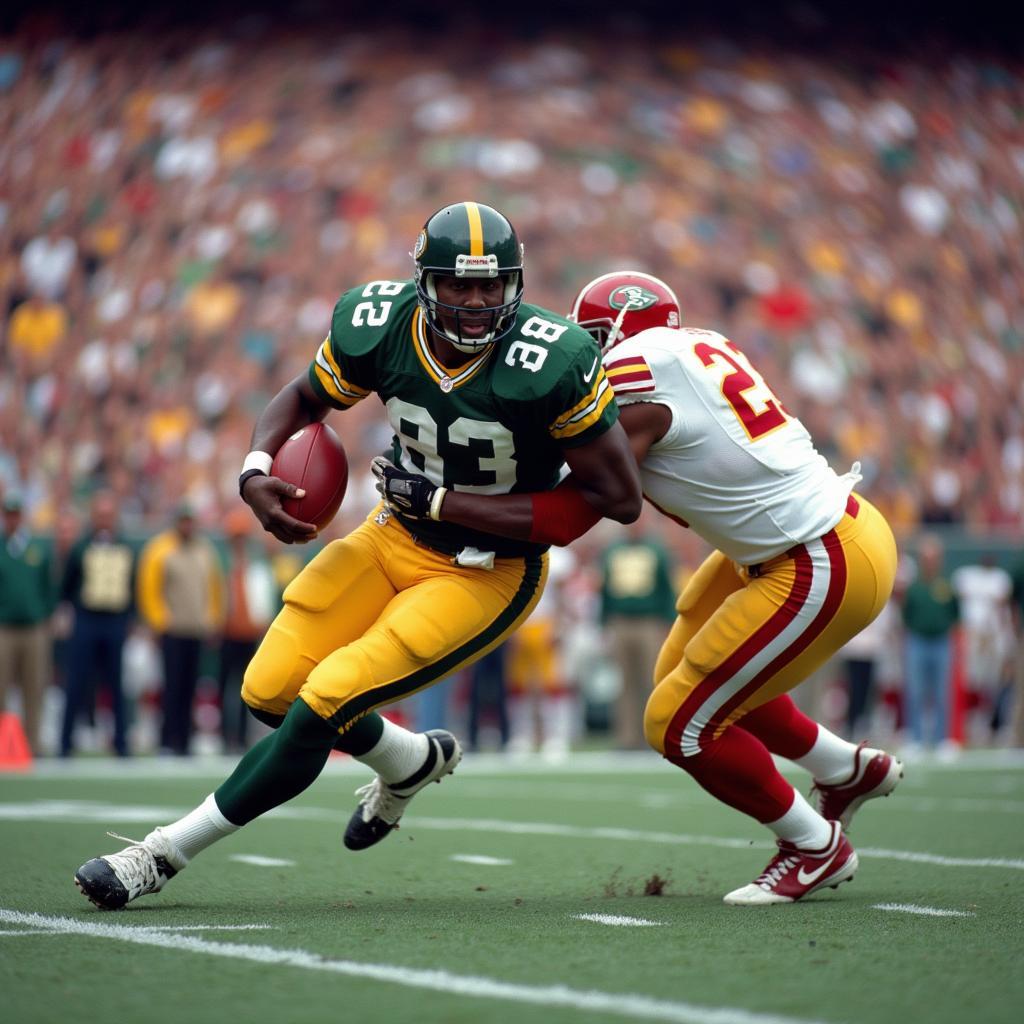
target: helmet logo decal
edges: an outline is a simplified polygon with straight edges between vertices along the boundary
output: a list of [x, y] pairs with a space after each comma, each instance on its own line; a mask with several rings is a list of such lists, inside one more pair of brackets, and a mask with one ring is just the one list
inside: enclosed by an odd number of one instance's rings
[[627, 307], [636, 310], [648, 308], [655, 305], [660, 300], [656, 294], [638, 285], [624, 285], [614, 290], [609, 297], [608, 302], [613, 309], [623, 309]]
[[414, 260], [419, 260], [425, 251], [427, 246], [427, 233], [424, 229], [418, 236], [414, 245], [412, 255]]
[[492, 278], [498, 276], [498, 260], [496, 255], [492, 253], [484, 255], [470, 255], [460, 254], [456, 256], [455, 277], [483, 277]]

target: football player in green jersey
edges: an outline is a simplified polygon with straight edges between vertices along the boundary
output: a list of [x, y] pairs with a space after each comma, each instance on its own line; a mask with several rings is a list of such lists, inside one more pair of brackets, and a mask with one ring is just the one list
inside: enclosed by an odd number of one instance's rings
[[522, 244], [507, 217], [482, 203], [460, 202], [433, 213], [414, 244], [414, 280], [369, 282], [345, 292], [334, 309], [330, 330], [308, 370], [284, 386], [258, 418], [240, 479], [240, 492], [266, 530], [287, 543], [310, 540], [317, 530], [285, 513], [281, 499], [296, 496], [296, 487], [269, 475], [273, 454], [297, 429], [377, 393], [394, 433], [392, 446], [373, 466], [384, 500], [353, 533], [326, 546], [285, 590], [283, 606], [246, 672], [242, 696], [257, 717], [277, 728], [247, 752], [231, 776], [195, 810], [115, 854], [92, 859], [75, 873], [79, 889], [99, 907], [114, 908], [159, 889], [205, 847], [303, 791], [320, 773], [333, 747], [347, 752], [375, 772], [348, 824], [344, 842], [351, 850], [370, 847], [392, 831], [415, 792], [452, 771], [462, 755], [457, 739], [445, 730], [414, 734], [382, 718], [375, 709], [404, 698], [470, 663], [502, 643], [532, 612], [546, 580], [548, 545], [568, 543], [604, 515], [625, 523], [637, 519], [641, 505], [639, 478], [595, 344], [585, 330], [556, 314], [523, 302]]

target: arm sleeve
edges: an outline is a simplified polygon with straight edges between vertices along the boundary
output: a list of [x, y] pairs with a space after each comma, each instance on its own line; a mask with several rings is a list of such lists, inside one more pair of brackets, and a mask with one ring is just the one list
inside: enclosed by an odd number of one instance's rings
[[545, 397], [544, 412], [547, 430], [552, 439], [563, 448], [572, 448], [586, 444], [607, 431], [618, 420], [618, 412], [611, 387], [601, 363], [596, 347], [590, 346], [581, 350]]
[[311, 386], [322, 400], [334, 408], [343, 410], [351, 407], [367, 396], [373, 388], [372, 357], [355, 355], [353, 342], [361, 328], [351, 327], [353, 306], [359, 299], [358, 289], [352, 289], [340, 298], [333, 313], [330, 332], [318, 349], [308, 371]]

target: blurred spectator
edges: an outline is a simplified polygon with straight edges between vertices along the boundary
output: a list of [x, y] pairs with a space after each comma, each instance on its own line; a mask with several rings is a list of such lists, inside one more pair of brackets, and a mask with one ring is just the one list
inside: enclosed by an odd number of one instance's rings
[[60, 755], [66, 757], [74, 752], [74, 731], [77, 718], [93, 707], [96, 682], [109, 694], [113, 720], [113, 749], [118, 756], [128, 756], [128, 715], [122, 685], [123, 653], [134, 608], [135, 554], [133, 547], [119, 530], [117, 500], [110, 491], [99, 491], [91, 501], [91, 524], [67, 554], [59, 596], [73, 608], [73, 627], [68, 645], [65, 681], [65, 702], [60, 740]]
[[451, 705], [453, 694], [459, 682], [463, 677], [461, 673], [456, 673], [416, 693], [393, 708], [389, 708], [386, 717], [402, 725], [407, 719], [411, 721], [410, 728], [420, 732], [441, 728], [451, 728]]
[[[0, 77], [0, 301], [10, 354], [32, 349], [0, 383], [0, 468], [31, 456], [38, 482], [21, 481], [31, 525], [48, 529], [70, 496], [88, 493], [118, 465], [133, 493], [119, 495], [132, 524], [155, 530], [172, 502], [186, 496], [206, 524], [218, 522], [235, 499], [234, 482], [253, 418], [283, 376], [301, 371], [338, 295], [353, 281], [410, 276], [409, 247], [420, 224], [407, 213], [470, 194], [508, 210], [528, 245], [526, 259], [536, 302], [563, 310], [569, 283], [627, 263], [684, 285], [685, 318], [749, 340], [750, 355], [809, 427], [829, 459], [862, 461], [872, 498], [900, 530], [931, 522], [998, 530], [1024, 527], [1024, 126], [1024, 72], [1018, 53], [968, 48], [952, 30], [915, 26], [913, 45], [880, 54], [863, 46], [863, 25], [834, 7], [817, 13], [818, 27], [794, 26], [784, 13], [751, 44], [741, 17], [729, 21], [729, 44], [699, 24], [631, 12], [623, 32], [560, 31], [558, 10], [545, 11], [544, 32], [495, 32], [494, 20], [434, 13], [441, 31], [428, 47], [402, 17], [383, 12], [339, 33], [331, 11], [319, 11], [316, 29], [293, 25], [283, 37], [274, 18], [170, 29], [157, 20], [79, 35], [62, 24], [59, 73], [52, 57], [54, 37], [40, 22], [11, 20]], [[344, 439], [354, 466], [377, 451], [370, 406], [347, 413]], [[340, 530], [365, 509], [342, 509]], [[487, 50], [486, 65], [465, 61], [465, 54]]]
[[22, 724], [31, 750], [37, 756], [42, 753], [39, 740], [42, 709], [46, 691], [52, 677], [52, 642], [50, 625], [55, 603], [55, 582], [51, 549], [45, 541], [32, 535], [24, 524], [22, 501], [18, 494], [7, 491], [2, 497], [2, 534], [0, 538], [0, 712], [5, 711], [8, 690], [20, 689]]
[[68, 323], [67, 313], [61, 303], [45, 300], [41, 295], [34, 295], [14, 309], [8, 327], [8, 340], [14, 356], [27, 356], [30, 360], [41, 362], [51, 355], [67, 335]]
[[564, 758], [569, 752], [576, 729], [576, 704], [563, 661], [563, 587], [575, 568], [575, 558], [567, 548], [552, 547], [549, 552], [548, 579], [540, 599], [531, 615], [508, 640], [505, 664], [508, 683], [509, 751], [518, 755], [537, 751], [554, 760]]
[[[49, 532], [76, 500], [108, 485], [133, 535], [162, 529], [167, 509], [185, 497], [205, 527], [220, 523], [237, 501], [236, 478], [254, 418], [284, 376], [302, 372], [338, 295], [354, 281], [410, 276], [409, 249], [423, 208], [472, 195], [508, 211], [525, 239], [532, 296], [542, 305], [564, 310], [572, 283], [626, 263], [683, 284], [684, 318], [738, 337], [837, 467], [862, 459], [869, 494], [904, 538], [926, 522], [1012, 540], [1024, 527], [1024, 124], [1024, 61], [1007, 46], [979, 46], [932, 20], [883, 52], [864, 44], [865, 20], [831, 7], [817, 11], [814, 30], [783, 12], [752, 39], [742, 11], [728, 25], [729, 41], [678, 11], [671, 21], [632, 10], [616, 34], [559, 25], [559, 10], [545, 11], [542, 30], [495, 32], [495, 19], [433, 12], [439, 31], [430, 44], [390, 8], [338, 33], [333, 11], [320, 10], [314, 29], [269, 18], [232, 22], [211, 11], [202, 25], [170, 28], [155, 11], [107, 32], [10, 17], [0, 67], [0, 362], [0, 485], [20, 491], [29, 527]], [[355, 473], [334, 530], [350, 529], [369, 507], [357, 471], [383, 446], [372, 407], [365, 403], [346, 414], [342, 435]], [[269, 552], [285, 582], [300, 552]], [[612, 668], [596, 659], [585, 680], [612, 679]], [[484, 65], [464, 60], [473, 51], [489, 54]]]
[[1008, 572], [999, 567], [990, 556], [981, 563], [962, 566], [952, 573], [951, 581], [959, 603], [962, 631], [964, 669], [971, 703], [984, 711], [992, 737], [999, 729], [1001, 712], [1000, 695], [1013, 655], [1014, 637], [1010, 602], [1013, 583]]
[[948, 749], [951, 693], [952, 632], [960, 621], [959, 602], [949, 579], [943, 572], [944, 548], [936, 534], [924, 534], [917, 545], [918, 571], [903, 597], [902, 616], [905, 632], [905, 677], [906, 725], [912, 750], [923, 747]]
[[244, 672], [279, 605], [273, 573], [269, 563], [249, 539], [257, 524], [248, 508], [235, 508], [227, 518], [225, 528], [228, 544], [226, 576], [226, 605], [219, 652], [218, 688], [221, 717], [221, 733], [225, 752], [237, 753], [246, 750], [250, 714], [240, 697], [241, 683]]
[[506, 670], [507, 644], [502, 644], [473, 663], [468, 671], [469, 683], [467, 730], [468, 750], [479, 750], [481, 727], [487, 717], [493, 717], [498, 734], [498, 750], [504, 750], [509, 742], [510, 732], [507, 701]]
[[839, 653], [847, 687], [846, 738], [856, 741], [862, 736], [878, 734], [872, 725], [876, 696], [876, 672], [890, 642], [895, 626], [895, 612], [891, 602], [884, 606], [879, 614], [869, 625], [846, 644]]
[[654, 685], [654, 670], [658, 655], [676, 615], [672, 564], [666, 548], [650, 535], [642, 519], [626, 527], [626, 537], [609, 545], [602, 557], [601, 619], [610, 655], [620, 670], [621, 688], [615, 705], [613, 729], [616, 746], [622, 750], [647, 749], [643, 728], [644, 711]]
[[60, 300], [65, 296], [77, 259], [77, 244], [73, 238], [61, 233], [57, 222], [53, 220], [44, 232], [29, 241], [21, 254], [21, 270], [29, 290], [51, 301]]
[[1024, 553], [1020, 553], [1011, 568], [1012, 586], [1012, 605], [1016, 636], [1016, 643], [1014, 673], [1014, 685], [1010, 737], [1010, 744], [1019, 748], [1024, 748]]
[[162, 751], [179, 755], [188, 755], [192, 730], [192, 711], [198, 681], [202, 644], [220, 629], [224, 599], [222, 575], [216, 551], [209, 539], [198, 532], [194, 511], [189, 506], [181, 505], [176, 512], [174, 526], [152, 538], [141, 552], [138, 576], [138, 606], [143, 619], [160, 639], [163, 662], [162, 718], [160, 745]]

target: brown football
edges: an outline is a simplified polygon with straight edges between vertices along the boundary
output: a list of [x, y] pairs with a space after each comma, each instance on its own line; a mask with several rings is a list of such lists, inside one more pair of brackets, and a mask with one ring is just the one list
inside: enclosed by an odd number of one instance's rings
[[348, 461], [340, 439], [333, 429], [320, 421], [299, 430], [286, 440], [273, 459], [271, 475], [303, 488], [306, 495], [300, 499], [284, 499], [282, 503], [284, 510], [296, 519], [316, 525], [318, 529], [323, 529], [335, 515], [345, 495], [348, 479]]

